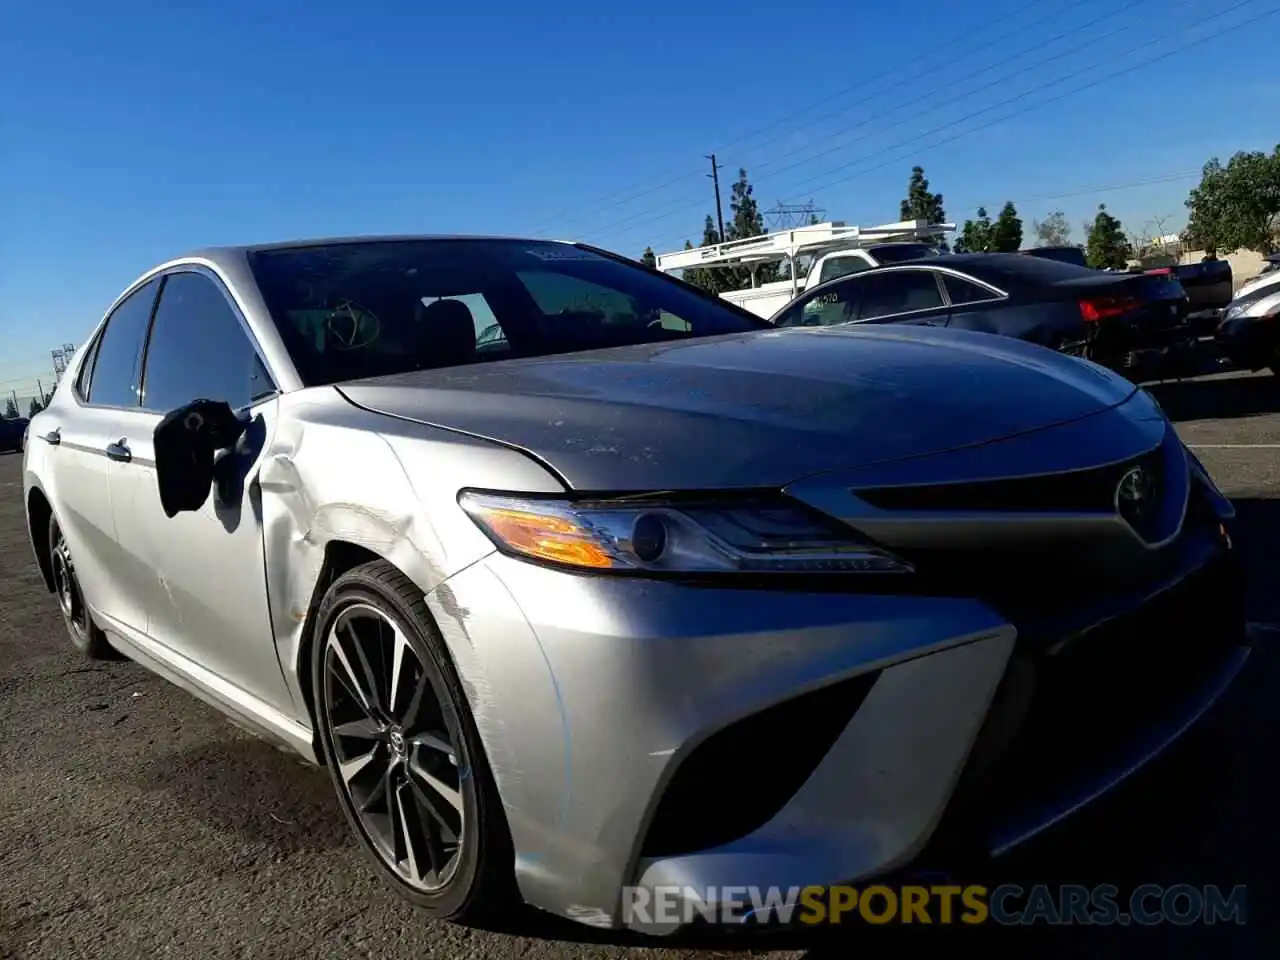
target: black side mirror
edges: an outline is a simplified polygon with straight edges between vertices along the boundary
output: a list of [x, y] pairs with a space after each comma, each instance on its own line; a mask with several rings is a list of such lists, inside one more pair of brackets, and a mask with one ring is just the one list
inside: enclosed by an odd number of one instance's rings
[[153, 436], [157, 480], [161, 504], [167, 517], [171, 518], [182, 512], [192, 512], [200, 509], [208, 499], [213, 484], [215, 456], [219, 451], [232, 448], [246, 428], [246, 423], [237, 418], [232, 408], [225, 401], [202, 400], [194, 401], [168, 413], [156, 427]]

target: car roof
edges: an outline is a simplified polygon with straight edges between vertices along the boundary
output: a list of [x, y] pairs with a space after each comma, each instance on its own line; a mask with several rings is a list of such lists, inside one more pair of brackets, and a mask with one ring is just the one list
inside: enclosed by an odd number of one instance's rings
[[248, 256], [255, 253], [277, 250], [360, 243], [443, 241], [464, 240], [539, 243], [574, 243], [566, 240], [496, 235], [432, 234], [395, 234], [391, 235], [356, 235], [307, 238], [240, 245], [226, 245], [212, 246], [191, 250], [178, 257], [173, 261], [196, 260], [207, 260], [216, 263], [224, 263], [230, 261], [242, 261]]

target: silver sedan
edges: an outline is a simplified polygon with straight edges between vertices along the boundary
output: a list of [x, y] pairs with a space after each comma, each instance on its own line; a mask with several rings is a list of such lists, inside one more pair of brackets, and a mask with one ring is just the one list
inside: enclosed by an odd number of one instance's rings
[[48, 408], [31, 420], [23, 491], [34, 553], [75, 646], [90, 658], [123, 653], [187, 689], [249, 729], [325, 766], [357, 840], [386, 881], [433, 916], [469, 922], [518, 900], [599, 927], [622, 926], [633, 894], [836, 883], [1008, 850], [1110, 788], [1174, 740], [1222, 694], [1248, 657], [1230, 529], [1233, 511], [1148, 394], [1100, 367], [1008, 338], [920, 327], [777, 329], [682, 282], [583, 244], [505, 239], [411, 237], [320, 241], [203, 251], [157, 266], [128, 287], [71, 362]]

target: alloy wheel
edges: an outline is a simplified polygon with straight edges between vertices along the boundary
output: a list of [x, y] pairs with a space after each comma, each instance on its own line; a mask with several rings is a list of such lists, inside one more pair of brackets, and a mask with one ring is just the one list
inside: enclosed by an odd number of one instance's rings
[[69, 548], [60, 529], [50, 557], [55, 590], [64, 618], [78, 632], [84, 633], [87, 629], [87, 619], [82, 594]]
[[426, 668], [419, 653], [389, 616], [370, 604], [358, 603], [345, 607], [332, 621], [323, 658], [325, 713], [340, 783], [361, 827], [378, 856], [407, 886], [429, 894], [448, 884], [456, 869], [462, 849], [464, 810], [463, 782], [468, 775], [465, 746], [437, 675]]

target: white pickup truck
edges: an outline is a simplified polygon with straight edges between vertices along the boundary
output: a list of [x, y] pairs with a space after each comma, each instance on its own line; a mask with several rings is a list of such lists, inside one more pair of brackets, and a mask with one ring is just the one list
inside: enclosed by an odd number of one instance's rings
[[[725, 267], [743, 267], [751, 271], [751, 286], [720, 293], [722, 297], [762, 317], [770, 318], [799, 294], [827, 280], [879, 266], [937, 255], [942, 234], [955, 229], [953, 224], [929, 224], [925, 221], [907, 221], [865, 228], [834, 221], [815, 225], [659, 255], [656, 268], [665, 272]], [[755, 281], [760, 265], [777, 263], [781, 273], [791, 278], [762, 284]]]

